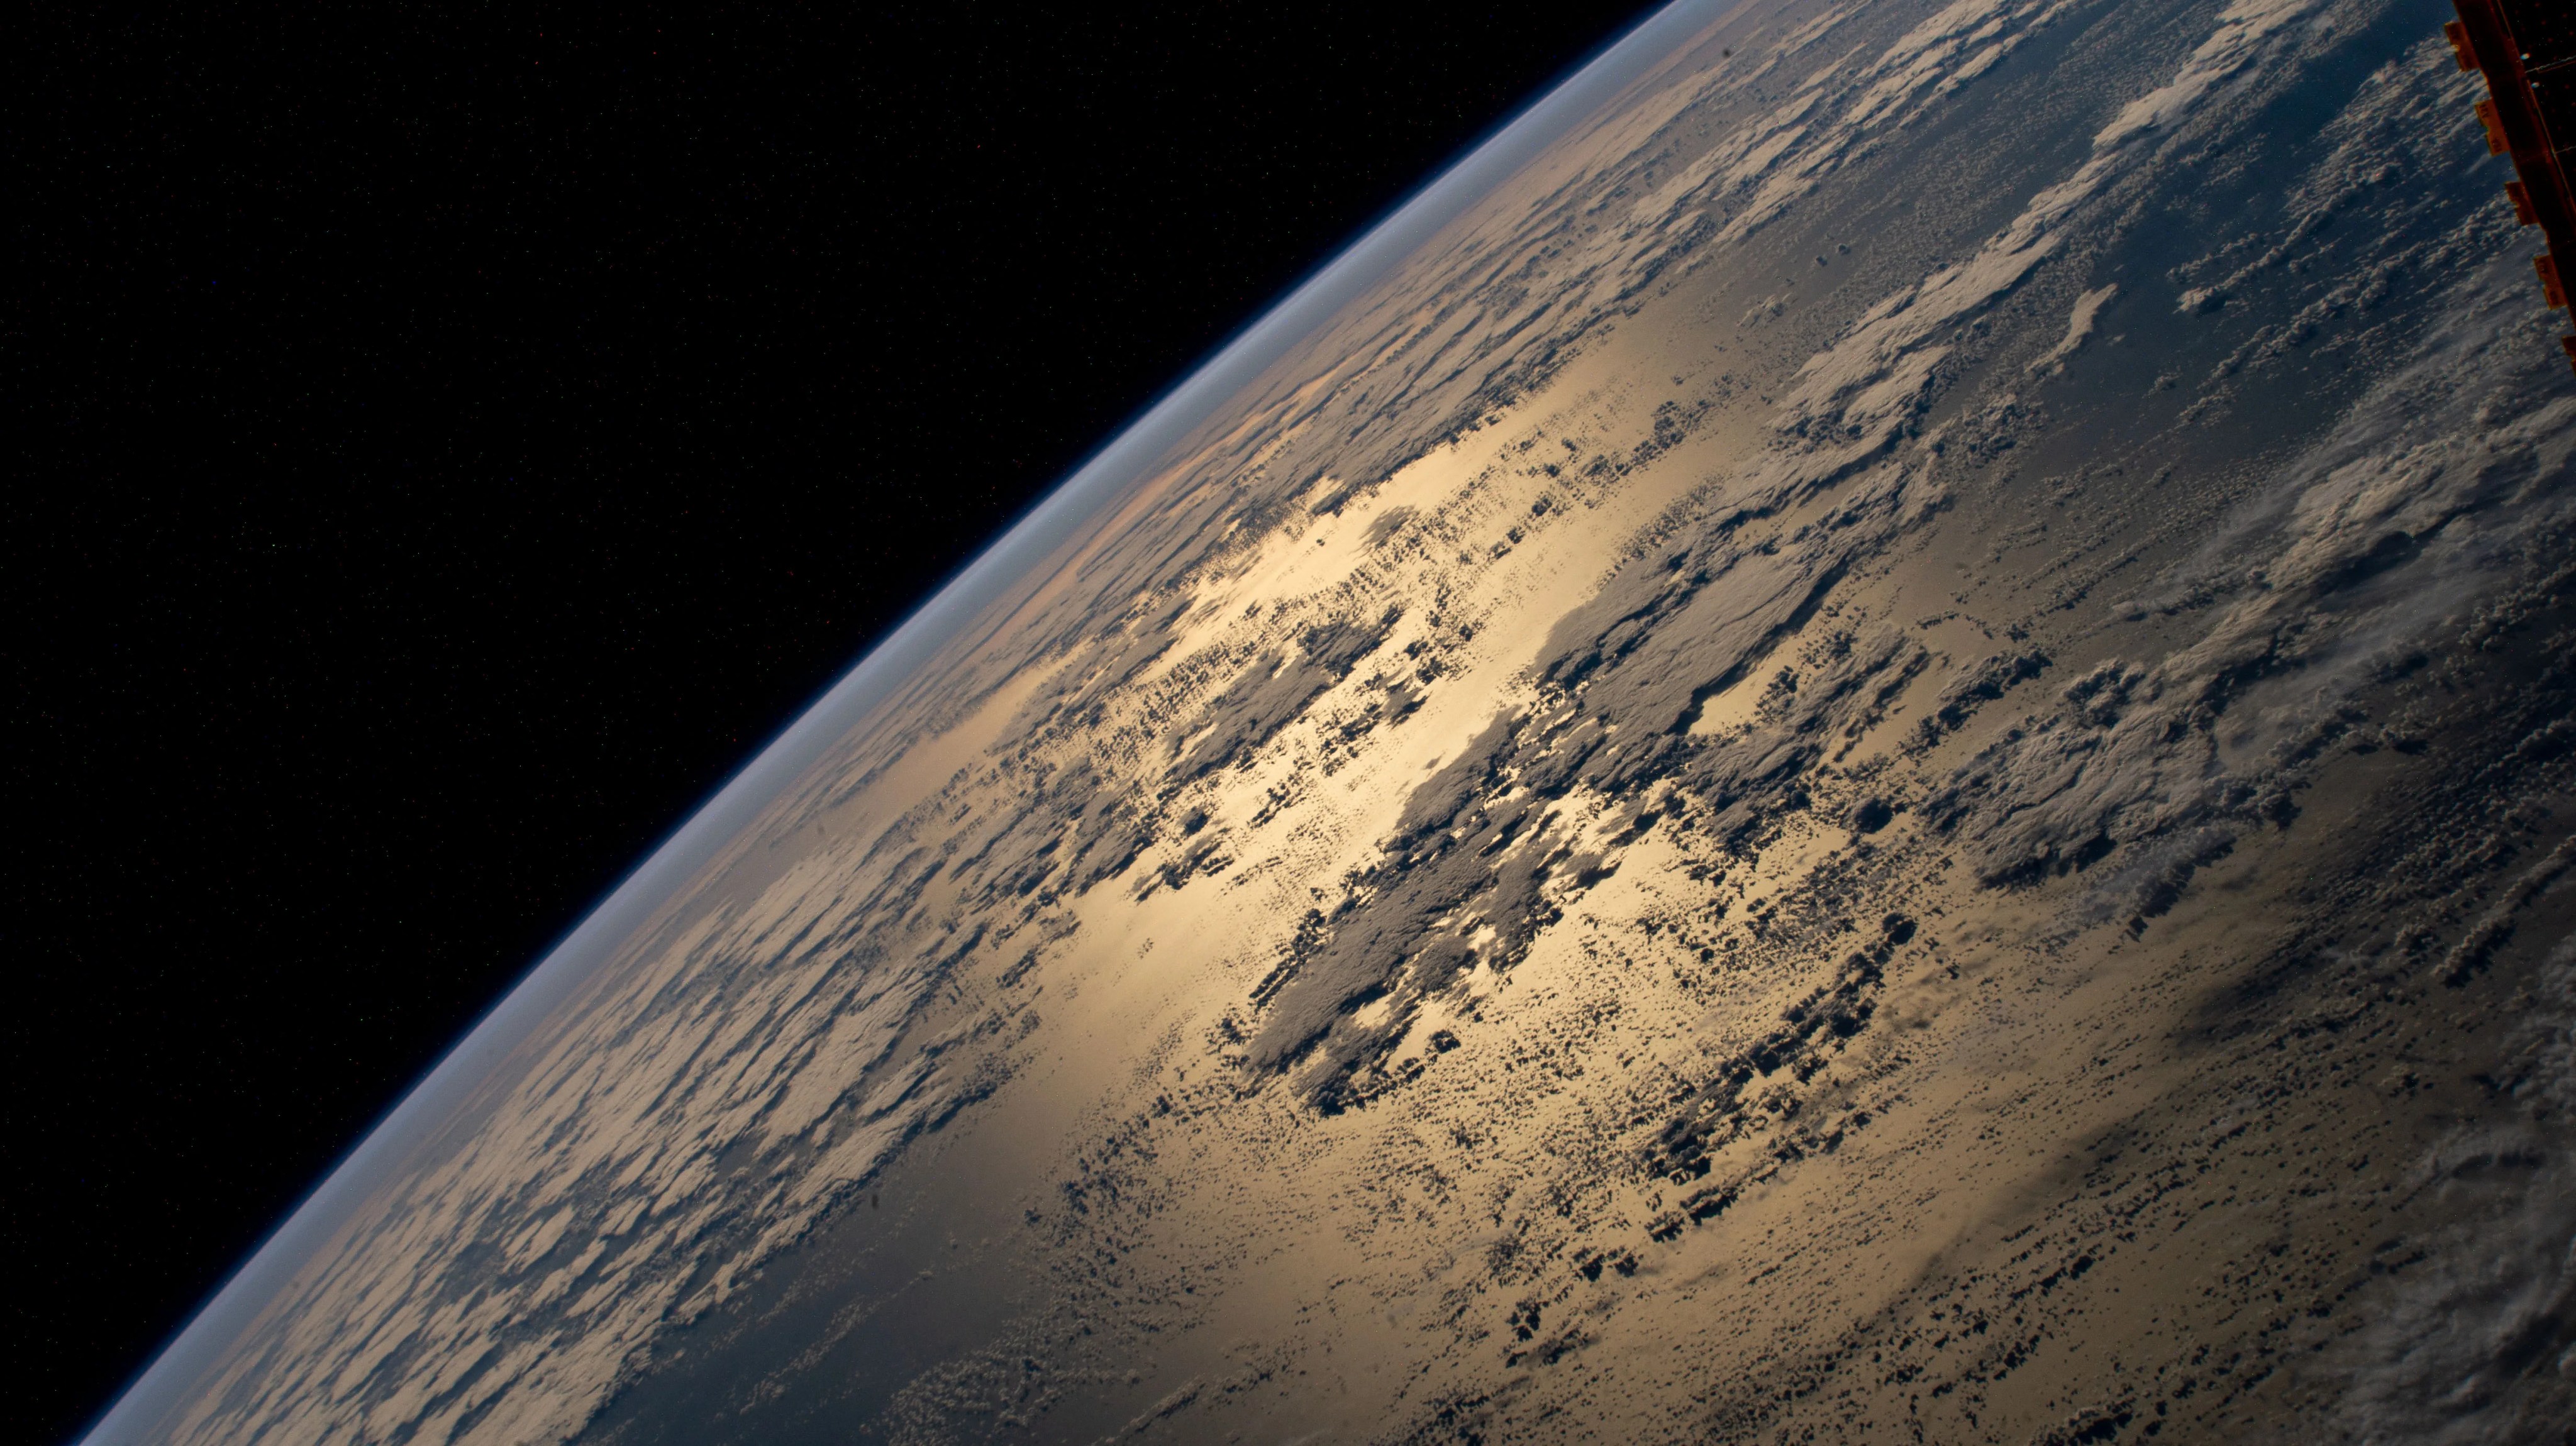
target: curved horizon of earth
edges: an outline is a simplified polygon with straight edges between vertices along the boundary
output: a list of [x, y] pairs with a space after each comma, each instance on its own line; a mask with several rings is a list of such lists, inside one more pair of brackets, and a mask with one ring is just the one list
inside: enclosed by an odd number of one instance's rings
[[338, 1168], [91, 1432], [94, 1443], [1299, 1440], [2562, 1441], [2576, 1413], [2576, 675], [2576, 395], [2433, 0], [1686, 0], [1651, 19], [1359, 241], [1106, 448], [765, 751], [577, 930]]

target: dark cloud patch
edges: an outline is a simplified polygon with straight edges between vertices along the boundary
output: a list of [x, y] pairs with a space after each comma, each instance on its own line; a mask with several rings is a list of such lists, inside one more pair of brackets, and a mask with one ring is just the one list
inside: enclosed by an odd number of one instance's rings
[[1265, 654], [1203, 708], [1204, 732], [1181, 754], [1172, 778], [1185, 783], [1243, 760], [1303, 714], [1316, 698], [1348, 676], [1356, 666], [1383, 644], [1402, 613], [1392, 607], [1372, 621], [1336, 620], [1307, 629], [1294, 656], [1275, 651]]

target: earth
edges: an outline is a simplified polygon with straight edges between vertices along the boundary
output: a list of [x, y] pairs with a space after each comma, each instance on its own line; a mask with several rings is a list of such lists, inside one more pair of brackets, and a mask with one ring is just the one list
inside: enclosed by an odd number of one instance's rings
[[1097, 458], [747, 770], [528, 979], [274, 1237], [95, 1430], [96, 1442], [2571, 1441], [2576, 1381], [2576, 389], [2435, 0], [1684, 0], [1604, 55], [1309, 283]]

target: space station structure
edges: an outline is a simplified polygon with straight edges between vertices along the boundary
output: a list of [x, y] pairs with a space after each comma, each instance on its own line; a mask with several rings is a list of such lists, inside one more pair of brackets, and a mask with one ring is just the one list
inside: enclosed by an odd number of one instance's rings
[[[2542, 228], [2548, 248], [2535, 259], [2544, 299], [2551, 309], [2567, 309], [2569, 282], [2576, 279], [2576, 194], [2568, 178], [2576, 163], [2576, 0], [2453, 0], [2460, 18], [2444, 26], [2461, 70], [2483, 71], [2490, 94], [2476, 103], [2491, 154], [2510, 154], [2518, 176], [2506, 188], [2521, 223]], [[2572, 365], [2576, 365], [2576, 334], [2561, 338]]]

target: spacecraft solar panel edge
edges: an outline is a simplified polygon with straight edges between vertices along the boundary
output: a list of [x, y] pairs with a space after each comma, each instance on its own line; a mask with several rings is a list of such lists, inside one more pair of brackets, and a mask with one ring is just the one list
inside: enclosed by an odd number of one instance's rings
[[[2522, 223], [2541, 226], [2549, 246], [2535, 261], [2545, 303], [2554, 310], [2568, 307], [2568, 276], [2560, 270], [2560, 257], [2576, 257], [2576, 190], [2569, 185], [2570, 146], [2576, 143], [2576, 10], [2561, 0], [2454, 0], [2460, 18], [2444, 27], [2461, 69], [2482, 71], [2490, 94], [2476, 104], [2492, 154], [2510, 154], [2518, 175], [2506, 188]], [[2572, 365], [2576, 367], [2576, 335], [2561, 337]]]

